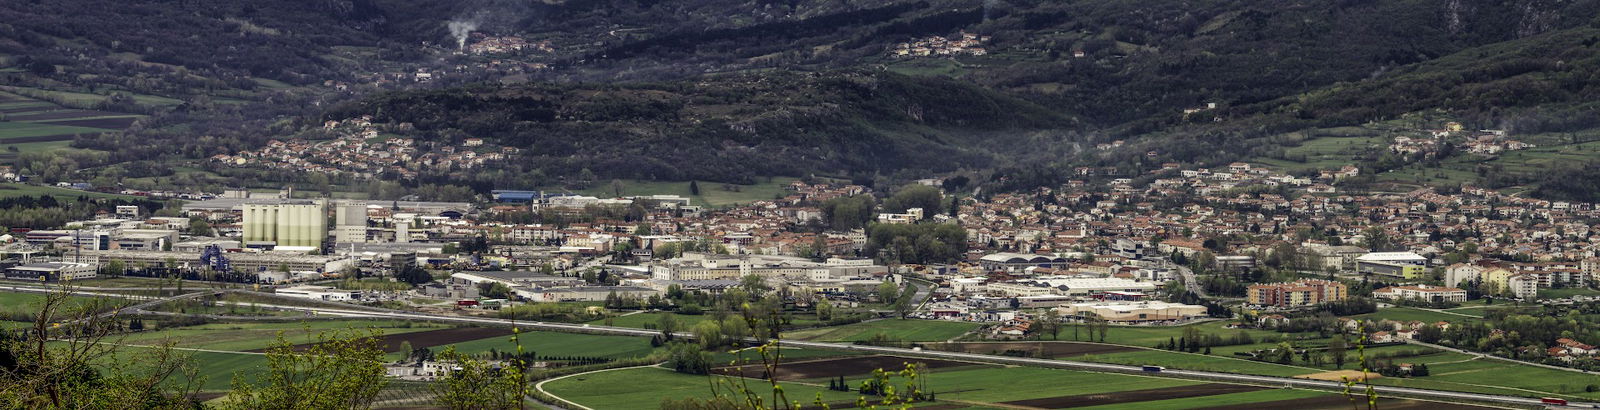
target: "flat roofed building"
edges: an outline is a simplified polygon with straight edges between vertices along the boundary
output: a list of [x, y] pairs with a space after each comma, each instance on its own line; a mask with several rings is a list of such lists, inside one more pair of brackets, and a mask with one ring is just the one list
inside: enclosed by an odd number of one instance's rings
[[1387, 287], [1373, 291], [1374, 297], [1392, 300], [1399, 300], [1403, 299], [1420, 300], [1432, 302], [1454, 302], [1459, 303], [1467, 301], [1467, 292], [1462, 289], [1451, 287], [1432, 286], [1423, 284], [1424, 285], [1395, 286]]
[[1294, 282], [1250, 285], [1247, 289], [1247, 300], [1250, 304], [1262, 306], [1291, 307], [1307, 306], [1341, 300], [1345, 299], [1348, 295], [1347, 286], [1342, 283], [1334, 281], [1309, 279]]
[[550, 288], [557, 287], [573, 287], [585, 284], [581, 278], [556, 276], [530, 271], [474, 271], [472, 272], [458, 272], [451, 275], [452, 280], [459, 283], [470, 283], [474, 285], [485, 283], [500, 283], [512, 287]]
[[56, 262], [43, 262], [13, 266], [5, 270], [5, 276], [10, 279], [29, 280], [37, 280], [47, 282], [68, 281], [95, 278], [98, 271], [94, 265], [86, 263]]
[[[282, 254], [249, 252], [230, 252], [224, 254], [229, 260], [234, 271], [246, 273], [273, 272], [282, 272], [286, 269], [292, 272], [336, 273], [355, 265], [356, 259], [351, 257], [316, 255]], [[81, 254], [85, 262], [93, 261], [100, 264], [116, 261], [122, 262], [126, 266], [173, 267], [184, 269], [205, 269], [198, 253], [180, 252], [121, 250], [98, 251], [86, 251]]]
[[615, 294], [619, 297], [644, 299], [652, 296], [661, 295], [661, 291], [645, 287], [629, 286], [587, 286], [585, 287], [555, 288], [538, 289], [528, 288], [513, 288], [517, 295], [525, 299], [540, 302], [575, 302], [604, 301], [610, 294]]
[[1086, 303], [1075, 303], [1062, 306], [1056, 309], [1064, 316], [1085, 318], [1096, 317], [1112, 322], [1131, 323], [1152, 322], [1182, 320], [1207, 316], [1207, 310], [1204, 306], [1151, 301], [1138, 302], [1108, 303], [1104, 302]]

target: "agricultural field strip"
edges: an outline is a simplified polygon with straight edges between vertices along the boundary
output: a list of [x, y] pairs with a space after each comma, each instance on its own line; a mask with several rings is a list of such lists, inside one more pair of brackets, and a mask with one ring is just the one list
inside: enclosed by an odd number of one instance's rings
[[[788, 341], [791, 346], [888, 354], [892, 355], [986, 362], [991, 363], [1094, 371], [1110, 373], [1147, 374], [1138, 366], [1009, 357], [963, 353], [927, 351], [901, 348], [818, 342]], [[658, 335], [658, 331], [579, 324], [532, 322], [516, 322], [500, 319], [444, 316], [401, 312], [370, 312], [335, 309], [284, 306], [284, 308], [311, 312], [371, 317], [439, 321], [506, 326], [511, 325], [538, 330], [648, 337]], [[1317, 390], [1342, 391], [1345, 387], [1342, 383], [1282, 377], [1248, 375], [1228, 373], [1178, 370], [1165, 370], [1160, 376], [1250, 384], [1264, 383]], [[1464, 399], [1516, 405], [1536, 405], [1541, 403], [1538, 399], [1478, 393], [1461, 392], [1390, 386], [1371, 386], [1381, 394], [1447, 399]], [[694, 338], [692, 333], [684, 332], [676, 335], [689, 339]], [[1600, 404], [1574, 402], [1586, 406]]]
[[[893, 355], [976, 361], [1039, 367], [1060, 368], [1117, 373], [1142, 374], [1142, 369], [1137, 366], [993, 356], [988, 355], [925, 351], [899, 348], [816, 342], [788, 341], [789, 346], [880, 353]], [[1248, 375], [1225, 373], [1177, 370], [1162, 371], [1162, 376], [1240, 383], [1261, 383], [1328, 391], [1342, 391], [1345, 387], [1342, 383], [1281, 377]], [[1418, 396], [1448, 400], [1473, 400], [1516, 405], [1538, 405], [1540, 400], [1532, 398], [1390, 386], [1372, 386], [1380, 394], [1407, 396]], [[596, 333], [647, 337], [657, 335], [657, 331], [602, 326], [524, 321], [515, 323], [518, 327], [559, 332]], [[409, 313], [341, 311], [349, 314], [406, 319], [442, 321], [507, 326], [511, 321], [501, 319], [456, 317]], [[315, 308], [294, 308], [300, 310], [318, 312], [338, 310]], [[693, 334], [685, 332], [678, 335], [692, 340]]]
[[613, 371], [637, 369], [641, 368], [656, 367], [656, 365], [646, 365], [644, 366], [639, 366], [604, 369], [573, 374], [544, 380], [540, 381], [534, 385], [535, 390], [545, 394], [575, 408], [586, 410], [595, 410], [549, 392], [544, 389], [544, 385], [547, 383], [572, 377], [604, 372]]
[[[226, 354], [257, 355], [265, 355], [268, 353], [259, 352], [237, 351], [182, 347], [172, 346], [163, 346], [106, 342], [103, 341], [96, 344], [126, 347], [145, 348], [157, 349], [168, 348], [174, 350]], [[61, 339], [60, 341], [71, 343], [82, 343], [81, 341], [66, 339]]]

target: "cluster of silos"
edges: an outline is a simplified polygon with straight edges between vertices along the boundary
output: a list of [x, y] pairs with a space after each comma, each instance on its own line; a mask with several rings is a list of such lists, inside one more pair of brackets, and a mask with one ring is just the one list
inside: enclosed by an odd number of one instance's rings
[[319, 202], [302, 202], [265, 204], [254, 204], [244, 205], [244, 232], [243, 239], [247, 244], [251, 242], [273, 242], [278, 246], [307, 247], [320, 248], [327, 235], [327, 215], [324, 205]]

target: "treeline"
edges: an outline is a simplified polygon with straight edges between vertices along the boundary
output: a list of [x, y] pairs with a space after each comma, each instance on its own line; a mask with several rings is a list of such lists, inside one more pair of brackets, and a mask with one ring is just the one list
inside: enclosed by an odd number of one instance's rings
[[967, 232], [957, 224], [942, 224], [925, 223], [921, 224], [873, 224], [867, 228], [868, 240], [864, 250], [864, 255], [877, 256], [880, 250], [885, 252], [884, 258], [893, 262], [914, 264], [947, 263], [963, 259], [967, 242]]
[[61, 200], [49, 195], [21, 196], [0, 198], [0, 227], [42, 229], [52, 229], [61, 227], [70, 221], [92, 219], [98, 211], [114, 212], [116, 207], [128, 205], [138, 206], [143, 213], [150, 214], [163, 210], [169, 205], [165, 202], [137, 199], [91, 198], [84, 196]]

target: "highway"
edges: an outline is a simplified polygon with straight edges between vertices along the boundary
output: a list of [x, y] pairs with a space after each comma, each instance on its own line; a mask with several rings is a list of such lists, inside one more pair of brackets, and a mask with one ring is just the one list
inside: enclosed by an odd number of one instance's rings
[[[784, 346], [873, 353], [899, 356], [1040, 367], [1099, 372], [1123, 373], [1213, 381], [1289, 387], [1339, 392], [1346, 388], [1342, 383], [1331, 381], [1186, 370], [1165, 370], [1158, 372], [1146, 372], [1137, 366], [1004, 356], [850, 344], [785, 340], [781, 342]], [[364, 311], [310, 307], [278, 306], [278, 308], [352, 317], [406, 319], [496, 326], [513, 326], [521, 330], [532, 330], [649, 337], [660, 333], [652, 330], [582, 324], [516, 321], [506, 319], [422, 314], [417, 313]], [[1468, 401], [1525, 406], [1542, 406], [1540, 399], [1523, 397], [1384, 386], [1373, 386], [1374, 390], [1381, 396], [1418, 398], [1440, 401]], [[1568, 406], [1600, 408], [1600, 403], [1572, 402]], [[674, 335], [684, 338], [693, 338], [693, 333], [681, 332]], [[1365, 387], [1357, 385], [1353, 390], [1360, 391]]]
[[[1136, 374], [1213, 381], [1288, 387], [1339, 392], [1346, 388], [1342, 383], [1331, 381], [1186, 370], [1165, 370], [1157, 372], [1144, 372], [1140, 366], [1109, 364], [915, 349], [838, 343], [784, 340], [783, 346], [861, 352], [899, 356], [1040, 367], [1099, 372]], [[391, 310], [362, 310], [318, 307], [273, 305], [272, 308], [326, 315], [363, 318], [398, 319], [512, 327], [522, 330], [529, 330], [649, 337], [660, 333], [654, 330], [579, 324], [526, 321], [479, 317], [438, 315]], [[1540, 399], [1523, 397], [1385, 386], [1372, 386], [1378, 394], [1387, 397], [1407, 397], [1443, 401], [1468, 401], [1523, 406], [1542, 406]], [[1600, 403], [1570, 402], [1568, 406], [1600, 408]], [[189, 294], [165, 298], [139, 304], [145, 306], [168, 300], [197, 295]], [[84, 296], [124, 296], [93, 292], [72, 292]], [[0, 285], [0, 290], [35, 292], [42, 290], [37, 288], [9, 289]], [[124, 308], [122, 314], [139, 313], [142, 309]], [[693, 333], [679, 332], [674, 336], [693, 339]], [[1365, 386], [1355, 386], [1353, 390], [1364, 390]]]

